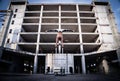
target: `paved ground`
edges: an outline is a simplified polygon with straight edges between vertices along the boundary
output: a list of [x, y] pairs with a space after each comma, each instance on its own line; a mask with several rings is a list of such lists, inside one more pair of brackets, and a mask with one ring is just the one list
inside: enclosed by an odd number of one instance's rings
[[0, 81], [120, 81], [120, 76], [118, 75], [106, 75], [98, 74], [94, 74], [80, 75], [82, 74], [78, 75], [73, 75], [59, 76], [50, 75], [38, 74], [28, 75], [24, 74], [18, 75], [20, 74], [16, 75], [1, 75], [0, 73]]

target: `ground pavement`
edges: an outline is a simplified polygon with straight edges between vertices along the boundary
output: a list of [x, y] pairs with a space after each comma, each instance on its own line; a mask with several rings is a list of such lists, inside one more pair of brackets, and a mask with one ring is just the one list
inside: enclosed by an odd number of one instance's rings
[[43, 74], [0, 74], [0, 81], [120, 81], [120, 75], [116, 74], [118, 75], [111, 74], [113, 75], [96, 74], [88, 74], [84, 75], [80, 74], [67, 75], [63, 76], [47, 75]]

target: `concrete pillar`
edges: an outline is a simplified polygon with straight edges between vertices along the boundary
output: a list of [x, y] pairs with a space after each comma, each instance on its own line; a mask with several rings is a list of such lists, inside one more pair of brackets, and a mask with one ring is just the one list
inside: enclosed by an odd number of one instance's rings
[[61, 45], [59, 45], [58, 48], [58, 52], [60, 55], [61, 51]]
[[[86, 74], [86, 70], [85, 61], [85, 56], [83, 54], [81, 60], [82, 64], [82, 73], [85, 74]], [[78, 23], [79, 35], [80, 44], [81, 43], [83, 43], [82, 35], [81, 24], [82, 23]], [[80, 20], [79, 8], [79, 5], [77, 3], [76, 7], [77, 11], [78, 22], [82, 22]], [[82, 54], [84, 53], [83, 44], [81, 44], [80, 47], [81, 54]]]
[[68, 74], [69, 70], [68, 72], [68, 54], [66, 54], [66, 72], [64, 73]]
[[104, 73], [107, 74], [109, 73], [109, 67], [108, 63], [106, 59], [103, 59], [102, 61], [102, 65], [103, 69], [102, 67]]
[[63, 55], [64, 48], [62, 46], [62, 53]]
[[55, 47], [55, 54], [57, 54], [57, 47]]
[[120, 48], [118, 49], [117, 50], [117, 54], [119, 65], [120, 67]]
[[85, 60], [85, 56], [83, 54], [81, 58], [82, 66], [82, 73], [85, 74], [86, 74], [86, 69]]
[[33, 72], [34, 74], [37, 73], [37, 68], [38, 62], [38, 58], [37, 53], [34, 58], [34, 67]]
[[59, 28], [57, 29], [61, 29], [61, 5], [59, 5]]

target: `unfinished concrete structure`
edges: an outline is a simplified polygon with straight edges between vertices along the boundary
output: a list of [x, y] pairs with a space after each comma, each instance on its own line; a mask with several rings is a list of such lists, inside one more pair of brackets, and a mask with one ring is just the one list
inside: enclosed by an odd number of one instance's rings
[[[109, 2], [103, 1], [94, 1], [90, 4], [35, 4], [30, 4], [25, 0], [12, 0], [10, 4], [8, 9], [12, 11], [12, 17], [8, 23], [8, 21], [7, 17], [4, 24], [3, 29], [8, 29], [6, 37], [5, 36], [4, 50], [3, 48], [1, 59], [6, 60], [7, 60], [7, 64], [4, 64], [8, 70], [8, 71], [13, 72], [37, 73], [46, 73], [50, 74], [54, 73], [58, 70], [63, 69], [65, 74], [78, 73], [84, 73], [101, 72], [99, 66], [103, 69], [101, 64], [103, 58], [109, 59], [110, 63], [118, 64], [117, 55], [119, 56], [119, 53], [116, 53], [116, 51], [119, 47], [119, 41], [118, 34], [113, 14], [111, 10]], [[56, 38], [57, 32], [51, 32], [48, 30], [53, 30], [55, 29], [66, 29], [74, 31], [72, 32], [63, 32], [63, 39], [64, 44], [63, 53], [57, 53], [55, 52], [55, 48]], [[6, 28], [7, 25], [5, 25], [9, 23], [8, 28], [7, 26]], [[8, 68], [7, 66], [9, 66], [9, 70]], [[2, 40], [4, 37], [3, 35]]]

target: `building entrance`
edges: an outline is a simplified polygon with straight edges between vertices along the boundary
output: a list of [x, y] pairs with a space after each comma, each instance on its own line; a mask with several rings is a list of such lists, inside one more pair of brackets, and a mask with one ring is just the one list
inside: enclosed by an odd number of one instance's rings
[[45, 72], [45, 56], [39, 56], [38, 59], [38, 64], [37, 73], [44, 74]]
[[82, 72], [81, 60], [81, 56], [74, 56], [74, 73], [81, 74]]

